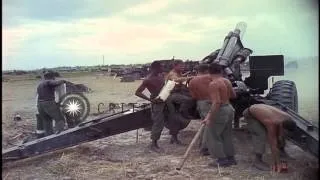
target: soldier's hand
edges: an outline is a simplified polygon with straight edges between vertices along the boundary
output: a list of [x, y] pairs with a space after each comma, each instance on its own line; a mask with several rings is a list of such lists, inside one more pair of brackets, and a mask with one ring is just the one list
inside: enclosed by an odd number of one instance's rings
[[183, 74], [182, 75], [182, 76], [186, 76], [192, 73], [190, 72], [192, 71], [189, 71]]
[[207, 119], [205, 119], [201, 121], [202, 124], [209, 125], [210, 121]]
[[155, 100], [153, 99], [148, 100], [152, 103], [155, 103]]
[[149, 100], [153, 103], [162, 103], [163, 101], [159, 98], [155, 99], [151, 99]]

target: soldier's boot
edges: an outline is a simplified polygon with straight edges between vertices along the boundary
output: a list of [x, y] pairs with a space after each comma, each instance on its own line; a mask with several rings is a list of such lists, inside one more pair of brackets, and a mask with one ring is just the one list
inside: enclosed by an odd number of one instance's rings
[[210, 167], [216, 167], [214, 168], [221, 167], [228, 167], [232, 165], [232, 163], [226, 158], [218, 158], [217, 160], [212, 162], [207, 165]]
[[160, 147], [158, 145], [157, 140], [152, 140], [152, 141], [150, 145], [150, 150], [152, 150], [152, 151], [160, 153], [162, 151]]
[[183, 143], [178, 139], [177, 135], [172, 135], [170, 140], [170, 144], [174, 144], [174, 143], [179, 145], [183, 145]]
[[200, 154], [203, 156], [209, 156], [210, 154], [208, 148], [201, 148], [200, 150]]
[[270, 166], [262, 160], [262, 155], [260, 154], [256, 154], [256, 155], [255, 159], [253, 163], [253, 167], [254, 167], [259, 170], [264, 171], [270, 171]]
[[237, 165], [237, 161], [235, 160], [234, 156], [228, 156], [227, 159], [231, 164], [232, 165]]

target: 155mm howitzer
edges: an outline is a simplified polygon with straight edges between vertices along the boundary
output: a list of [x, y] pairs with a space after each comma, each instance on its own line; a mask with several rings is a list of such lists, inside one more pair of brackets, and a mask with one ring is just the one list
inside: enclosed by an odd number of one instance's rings
[[[234, 123], [235, 128], [240, 128], [239, 120], [244, 109], [255, 103], [265, 103], [277, 107], [290, 114], [296, 123], [298, 128], [294, 131], [286, 131], [286, 137], [304, 150], [318, 157], [319, 142], [318, 141], [318, 127], [298, 115], [298, 96], [296, 86], [293, 81], [283, 80], [275, 82], [269, 92], [266, 96], [262, 96], [268, 88], [268, 78], [272, 76], [279, 76], [284, 75], [284, 55], [250, 56], [252, 50], [243, 46], [241, 39], [246, 26], [243, 22], [236, 26], [235, 30], [229, 33], [225, 38], [221, 49], [215, 51], [207, 56], [198, 63], [203, 64], [218, 63], [223, 66], [225, 76], [229, 78], [233, 85], [238, 95], [237, 99], [233, 100], [232, 103], [236, 111], [236, 117]], [[132, 108], [115, 114], [105, 116], [82, 122], [75, 127], [62, 132], [61, 133], [48, 136], [7, 149], [2, 151], [2, 158], [3, 162], [21, 159], [30, 157], [48, 152], [73, 146], [86, 142], [92, 141], [114, 135], [141, 128], [149, 127], [153, 124], [150, 118], [150, 105], [144, 105], [144, 106]], [[240, 64], [244, 62], [249, 57], [250, 76], [243, 80], [240, 69]], [[195, 107], [190, 113], [195, 119], [199, 118]], [[181, 128], [182, 129], [186, 127], [185, 123]]]

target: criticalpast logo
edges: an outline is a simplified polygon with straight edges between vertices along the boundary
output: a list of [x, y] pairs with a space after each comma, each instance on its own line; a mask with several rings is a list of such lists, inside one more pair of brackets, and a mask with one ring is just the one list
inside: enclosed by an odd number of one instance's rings
[[60, 108], [61, 112], [67, 116], [67, 117], [78, 121], [79, 122], [84, 121], [87, 117], [89, 115], [90, 109], [90, 105], [88, 100], [83, 94], [77, 93], [69, 93], [71, 94], [67, 94], [61, 97], [60, 102]]

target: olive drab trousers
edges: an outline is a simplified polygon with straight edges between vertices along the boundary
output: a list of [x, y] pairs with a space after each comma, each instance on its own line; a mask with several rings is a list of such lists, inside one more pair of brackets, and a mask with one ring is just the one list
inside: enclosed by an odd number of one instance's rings
[[[245, 116], [245, 120], [247, 123], [247, 127], [250, 133], [252, 138], [253, 150], [255, 154], [264, 154], [265, 152], [267, 141], [267, 130], [265, 126], [262, 123], [252, 116], [248, 110], [247, 108], [244, 112]], [[279, 137], [277, 147], [281, 150], [283, 151], [285, 146], [285, 140], [279, 141]]]
[[207, 139], [206, 139], [208, 150], [212, 158], [224, 158], [232, 156], [235, 154], [234, 149], [232, 131], [232, 123], [234, 119], [235, 110], [234, 109], [231, 105], [232, 104], [224, 104], [222, 105], [221, 105], [219, 110], [215, 116], [213, 118], [215, 119], [210, 124], [206, 126], [207, 131], [206, 133]]
[[156, 141], [160, 139], [161, 134], [164, 127], [164, 123], [165, 119], [164, 113], [165, 103], [153, 103], [151, 107], [151, 118], [153, 122], [152, 128], [151, 131], [151, 136], [150, 138], [154, 141]]
[[261, 122], [250, 116], [251, 117], [246, 117], [247, 125], [247, 127], [250, 133], [252, 138], [253, 148], [254, 153], [259, 154], [264, 154], [267, 140], [267, 133], [266, 129]]
[[[202, 120], [205, 118], [211, 107], [211, 102], [208, 100], [198, 100], [197, 103], [197, 110], [199, 113]], [[200, 149], [206, 149], [207, 147], [207, 134], [206, 136], [207, 132], [207, 128], [204, 128], [201, 133], [200, 136]]]
[[44, 136], [45, 135], [46, 136], [50, 135], [54, 133], [53, 128], [53, 118], [55, 121], [55, 127], [56, 131], [60, 131], [60, 132], [64, 130], [65, 122], [64, 118], [60, 111], [59, 107], [56, 103], [55, 101], [44, 101], [42, 102], [38, 102], [37, 106], [39, 114], [39, 118], [43, 121], [43, 129], [45, 132]]

